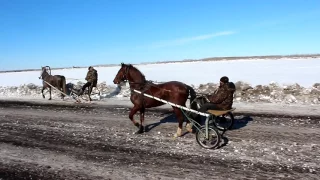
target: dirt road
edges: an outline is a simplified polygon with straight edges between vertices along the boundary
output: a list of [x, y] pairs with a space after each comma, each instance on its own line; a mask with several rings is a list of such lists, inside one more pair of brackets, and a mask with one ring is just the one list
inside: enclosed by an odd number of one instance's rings
[[195, 135], [190, 133], [180, 138], [175, 139], [171, 138], [176, 131], [177, 123], [174, 116], [168, 111], [161, 109], [149, 110], [146, 114], [146, 121], [149, 131], [144, 134], [138, 135], [132, 134], [137, 130], [128, 119], [128, 108], [112, 106], [99, 107], [68, 105], [46, 105], [19, 103], [9, 103], [1, 102], [0, 107], [0, 179], [102, 179], [192, 179], [317, 179], [320, 175], [320, 117], [291, 117], [247, 114], [234, 116], [237, 120], [234, 130], [228, 131], [224, 136], [224, 146], [214, 150], [207, 150], [200, 147], [195, 140]]

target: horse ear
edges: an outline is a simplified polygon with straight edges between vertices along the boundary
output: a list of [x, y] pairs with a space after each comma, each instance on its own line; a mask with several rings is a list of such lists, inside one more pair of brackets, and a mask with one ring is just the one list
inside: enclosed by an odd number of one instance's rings
[[132, 64], [129, 64], [129, 67], [133, 67]]
[[122, 68], [124, 65], [123, 61], [121, 64]]

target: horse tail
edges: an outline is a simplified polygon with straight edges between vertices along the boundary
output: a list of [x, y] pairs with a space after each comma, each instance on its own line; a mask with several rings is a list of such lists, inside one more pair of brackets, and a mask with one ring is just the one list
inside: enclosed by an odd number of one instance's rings
[[191, 86], [187, 85], [187, 88], [189, 92], [190, 98], [190, 108], [193, 110], [197, 110], [198, 108], [197, 104], [194, 100], [196, 99], [197, 95], [195, 91]]

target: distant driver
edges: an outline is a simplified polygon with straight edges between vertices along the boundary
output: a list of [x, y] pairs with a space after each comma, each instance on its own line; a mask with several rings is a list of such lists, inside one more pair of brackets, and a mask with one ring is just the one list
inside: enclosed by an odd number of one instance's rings
[[85, 80], [87, 80], [87, 83], [83, 85], [82, 89], [80, 89], [80, 91], [78, 95], [82, 95], [84, 91], [86, 88], [91, 86], [91, 85], [95, 86], [97, 83], [98, 77], [97, 70], [95, 70], [91, 65], [88, 69], [88, 70]]

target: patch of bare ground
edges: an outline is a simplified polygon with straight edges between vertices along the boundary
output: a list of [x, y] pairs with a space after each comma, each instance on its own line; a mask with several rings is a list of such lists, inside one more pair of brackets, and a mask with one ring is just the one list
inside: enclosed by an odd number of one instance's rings
[[128, 109], [111, 106], [95, 107], [49, 106], [45, 105], [37, 106], [18, 104], [5, 105], [1, 103], [0, 108], [0, 179], [156, 179], [318, 179], [320, 169], [319, 143], [320, 135], [320, 118], [316, 116], [311, 118], [300, 117], [257, 115], [248, 113], [244, 115], [237, 114], [234, 129], [225, 133], [221, 147], [214, 150], [207, 150], [200, 147], [196, 142], [194, 134], [188, 134], [174, 140], [172, 137], [176, 130], [177, 124], [175, 117], [169, 112], [165, 113], [161, 110], [147, 111], [146, 121], [149, 131], [138, 136], [132, 133], [137, 130], [128, 119]]

